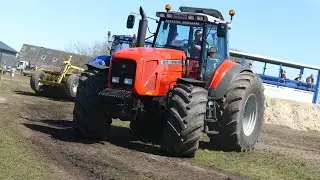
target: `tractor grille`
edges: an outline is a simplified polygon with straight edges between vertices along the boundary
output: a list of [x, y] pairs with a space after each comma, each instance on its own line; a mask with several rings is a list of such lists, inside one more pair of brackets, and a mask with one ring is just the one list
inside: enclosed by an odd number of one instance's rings
[[130, 91], [115, 89], [111, 89], [107, 88], [98, 93], [101, 95], [106, 102], [116, 105], [117, 104], [125, 104], [129, 102], [132, 98], [132, 92]]
[[102, 99], [105, 103], [106, 112], [109, 116], [113, 118], [128, 119], [132, 116], [131, 113], [132, 105], [133, 101], [132, 92], [130, 91], [115, 89], [111, 89], [107, 88], [98, 93]]
[[113, 88], [120, 88], [129, 89], [133, 88], [135, 79], [136, 71], [136, 62], [132, 60], [126, 59], [116, 59], [112, 61], [111, 78], [111, 83]]

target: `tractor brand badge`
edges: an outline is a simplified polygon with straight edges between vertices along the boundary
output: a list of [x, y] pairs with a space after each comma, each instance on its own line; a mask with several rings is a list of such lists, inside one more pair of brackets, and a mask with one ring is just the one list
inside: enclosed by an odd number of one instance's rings
[[126, 64], [124, 64], [120, 67], [124, 69], [127, 67]]

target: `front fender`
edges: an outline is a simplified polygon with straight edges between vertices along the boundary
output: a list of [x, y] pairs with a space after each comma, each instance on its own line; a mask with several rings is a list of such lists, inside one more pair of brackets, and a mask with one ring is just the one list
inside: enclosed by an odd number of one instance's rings
[[247, 67], [244, 66], [235, 62], [229, 60], [225, 60], [215, 71], [210, 83], [208, 92], [209, 96], [214, 98], [215, 99], [220, 99], [224, 96], [226, 91], [229, 87], [238, 74], [244, 71], [248, 71], [252, 72], [252, 70]]

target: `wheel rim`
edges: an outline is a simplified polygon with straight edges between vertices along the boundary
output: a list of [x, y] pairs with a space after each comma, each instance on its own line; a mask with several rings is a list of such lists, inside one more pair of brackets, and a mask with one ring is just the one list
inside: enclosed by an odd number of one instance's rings
[[250, 136], [253, 131], [254, 130], [257, 119], [257, 99], [256, 95], [252, 94], [247, 98], [245, 105], [244, 114], [244, 116], [242, 121], [243, 131], [246, 136]]
[[78, 84], [76, 83], [74, 83], [72, 87], [73, 92], [76, 93], [77, 91]]
[[43, 84], [39, 81], [43, 79], [39, 78], [38, 79], [38, 85], [40, 88]]

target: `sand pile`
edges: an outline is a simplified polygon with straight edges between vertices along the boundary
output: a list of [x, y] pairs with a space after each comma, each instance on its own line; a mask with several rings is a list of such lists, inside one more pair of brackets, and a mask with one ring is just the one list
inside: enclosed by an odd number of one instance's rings
[[315, 104], [299, 102], [288, 100], [272, 98], [267, 97], [266, 101], [265, 120], [265, 124], [270, 124], [284, 126], [294, 129], [308, 131], [320, 131], [320, 105], [315, 105]]

